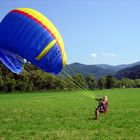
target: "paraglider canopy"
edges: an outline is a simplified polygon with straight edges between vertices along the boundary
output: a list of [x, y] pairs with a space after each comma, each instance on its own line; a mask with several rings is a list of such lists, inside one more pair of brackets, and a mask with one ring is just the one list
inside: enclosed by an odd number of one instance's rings
[[61, 36], [55, 26], [51, 23], [49, 19], [40, 13], [32, 9], [28, 8], [20, 8], [13, 10], [6, 15], [0, 24], [0, 59], [5, 66], [9, 68], [12, 72], [19, 74], [22, 70], [23, 65], [24, 63], [24, 59], [35, 65], [41, 69], [47, 72], [51, 73], [58, 74], [66, 64], [67, 59], [63, 41]]

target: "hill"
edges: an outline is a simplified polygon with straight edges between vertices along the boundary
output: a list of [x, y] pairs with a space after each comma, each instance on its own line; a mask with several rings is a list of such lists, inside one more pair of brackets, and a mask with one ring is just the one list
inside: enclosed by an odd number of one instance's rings
[[108, 75], [106, 74], [110, 74], [114, 75], [116, 72], [115, 70], [108, 66], [109, 67], [103, 68], [102, 66], [94, 65], [88, 65], [77, 63], [73, 63], [69, 65], [65, 68], [64, 67], [63, 74], [64, 72], [68, 74], [73, 75], [77, 73], [81, 73], [82, 75], [86, 77], [86, 76], [90, 74], [94, 75], [95, 78], [98, 79], [103, 76]]
[[128, 68], [138, 65], [140, 65], [140, 62], [138, 62], [131, 64], [124, 64], [115, 66], [111, 65], [103, 64], [87, 65], [76, 62], [77, 63], [73, 63], [69, 65], [65, 68], [64, 67], [63, 73], [66, 73], [70, 75], [73, 75], [77, 73], [81, 73], [82, 75], [86, 76], [90, 74], [94, 75], [95, 78], [98, 79], [102, 77], [103, 76], [110, 74], [115, 76], [116, 74], [117, 73], [122, 70]]
[[117, 64], [116, 69], [119, 71], [123, 69], [128, 68], [135, 66], [140, 65], [140, 61], [138, 62], [137, 62], [130, 64], [124, 64], [118, 65]]
[[128, 68], [126, 68], [122, 70], [120, 70], [120, 71], [116, 73], [116, 77], [119, 79], [125, 78], [134, 79], [140, 79], [140, 65], [138, 65]]

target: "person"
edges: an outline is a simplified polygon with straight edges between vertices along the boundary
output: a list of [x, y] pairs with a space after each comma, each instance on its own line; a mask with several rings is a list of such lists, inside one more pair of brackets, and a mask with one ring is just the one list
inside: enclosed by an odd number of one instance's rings
[[96, 98], [96, 99], [98, 102], [98, 106], [95, 111], [95, 119], [98, 119], [99, 115], [99, 113], [107, 113], [108, 103], [108, 98], [109, 97], [105, 96], [102, 98]]

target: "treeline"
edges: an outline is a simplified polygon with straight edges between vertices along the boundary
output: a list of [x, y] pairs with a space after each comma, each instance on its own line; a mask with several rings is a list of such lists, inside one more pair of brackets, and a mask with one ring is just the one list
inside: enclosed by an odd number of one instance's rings
[[23, 72], [19, 75], [15, 74], [11, 72], [1, 64], [0, 65], [0, 92], [4, 92], [21, 91], [29, 91], [48, 90], [68, 90], [83, 89], [87, 89], [91, 90], [96, 89], [102, 89], [121, 88], [133, 88], [140, 87], [140, 79], [133, 80], [125, 78], [120, 80], [118, 80], [114, 77], [110, 75], [108, 75], [99, 79], [100, 80], [96, 80], [93, 75], [89, 75], [86, 77], [84, 77], [80, 74], [75, 74], [74, 76], [64, 75], [61, 74], [61, 76], [55, 76], [51, 74], [46, 73], [27, 63], [24, 67], [24, 68]]

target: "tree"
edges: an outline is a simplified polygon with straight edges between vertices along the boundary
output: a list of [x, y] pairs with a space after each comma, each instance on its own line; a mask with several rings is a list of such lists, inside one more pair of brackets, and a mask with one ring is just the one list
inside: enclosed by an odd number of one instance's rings
[[134, 81], [137, 88], [139, 88], [140, 86], [140, 79], [135, 79]]
[[93, 75], [89, 75], [85, 78], [86, 82], [87, 88], [92, 90], [97, 87], [97, 83], [96, 80]]
[[105, 77], [103, 77], [99, 79], [98, 82], [98, 88], [103, 89], [105, 88]]
[[67, 89], [67, 84], [64, 79], [63, 79], [60, 77], [55, 77], [55, 83], [54, 81], [55, 85], [55, 88], [53, 89], [58, 89], [56, 90], [63, 89], [61, 90]]
[[69, 74], [69, 76], [65, 77], [65, 82], [67, 85], [67, 87], [66, 85], [67, 89], [72, 90], [72, 89], [76, 89], [77, 87], [76, 83], [74, 81], [73, 76], [72, 78]]
[[105, 81], [105, 88], [110, 89], [115, 87], [116, 83], [116, 78], [115, 78], [109, 74], [109, 75], [106, 76]]
[[4, 82], [3, 81], [2, 76], [0, 76], [0, 91], [3, 91]]
[[23, 71], [20, 75], [16, 75], [15, 73], [14, 78], [16, 81], [16, 85], [15, 89], [21, 91], [32, 91], [33, 86], [33, 82], [32, 81], [29, 77], [29, 73], [25, 70], [23, 70]]
[[131, 88], [136, 86], [134, 80], [133, 80], [127, 78], [123, 78], [122, 80], [121, 78], [120, 84], [121, 82], [121, 87]]
[[11, 92], [15, 90], [16, 83], [15, 79], [8, 77], [7, 77], [4, 82], [4, 91], [9, 92]]
[[74, 75], [73, 77], [73, 81], [77, 87], [78, 88], [83, 88], [81, 89], [86, 88], [86, 85], [85, 80], [83, 76], [84, 75], [77, 73], [79, 74]]
[[52, 89], [54, 86], [54, 81], [55, 77], [53, 75], [42, 72], [44, 71], [38, 70], [34, 70], [30, 72], [29, 75], [29, 77], [32, 84], [33, 82], [33, 90], [45, 90]]

